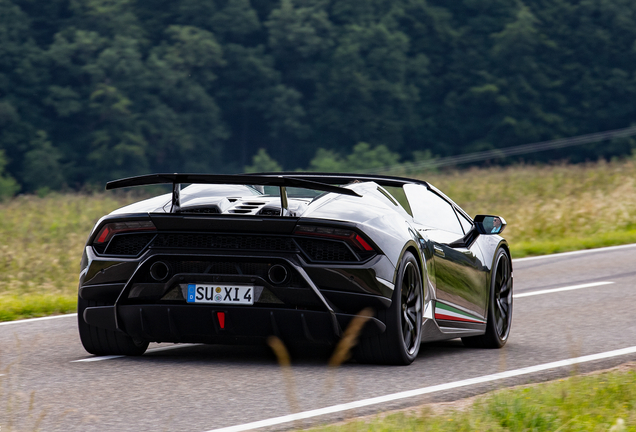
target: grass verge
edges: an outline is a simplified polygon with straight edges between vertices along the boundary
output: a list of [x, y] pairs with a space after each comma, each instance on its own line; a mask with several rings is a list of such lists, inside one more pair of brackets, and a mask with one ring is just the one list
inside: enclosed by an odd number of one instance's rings
[[572, 237], [560, 239], [536, 241], [537, 242], [519, 242], [514, 244], [513, 257], [517, 258], [529, 256], [544, 255], [572, 251], [636, 243], [636, 230], [626, 230], [624, 231], [616, 231], [594, 234], [582, 238]]
[[435, 410], [430, 406], [357, 420], [310, 430], [316, 432], [343, 431], [426, 431], [453, 432], [494, 431], [603, 431], [620, 432], [636, 429], [636, 365], [632, 364], [618, 369], [590, 375], [577, 376], [546, 383], [501, 390], [475, 398], [470, 405], [460, 408], [447, 408]]
[[77, 311], [77, 295], [45, 294], [33, 294], [17, 295], [4, 295], [0, 296], [0, 321], [7, 321], [51, 315], [72, 313]]

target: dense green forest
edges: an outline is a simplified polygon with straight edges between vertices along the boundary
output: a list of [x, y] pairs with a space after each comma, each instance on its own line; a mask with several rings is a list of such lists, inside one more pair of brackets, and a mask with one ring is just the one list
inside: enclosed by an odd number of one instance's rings
[[[636, 118], [636, 2], [629, 0], [217, 0], [0, 0], [0, 191], [77, 188], [115, 178], [152, 172], [240, 172], [259, 161], [286, 169], [318, 169], [330, 161], [395, 162], [431, 155], [446, 156], [631, 126]], [[575, 157], [564, 150], [550, 155], [575, 161], [631, 153], [633, 140], [618, 140], [602, 146], [587, 145], [577, 149]], [[353, 156], [354, 148], [367, 159]]]

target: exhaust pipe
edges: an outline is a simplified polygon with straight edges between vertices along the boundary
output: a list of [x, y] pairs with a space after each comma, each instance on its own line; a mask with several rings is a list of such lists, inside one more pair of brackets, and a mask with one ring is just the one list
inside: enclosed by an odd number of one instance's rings
[[162, 261], [157, 261], [151, 265], [150, 270], [150, 276], [155, 280], [159, 282], [163, 281], [168, 278], [171, 272], [170, 266]]
[[271, 267], [268, 271], [268, 277], [272, 284], [277, 285], [283, 284], [288, 278], [288, 272], [285, 266], [277, 264]]

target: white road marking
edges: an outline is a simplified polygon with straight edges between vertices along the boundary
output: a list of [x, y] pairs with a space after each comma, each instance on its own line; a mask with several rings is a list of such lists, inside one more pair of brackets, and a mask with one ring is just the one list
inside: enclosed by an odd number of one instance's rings
[[[202, 344], [174, 344], [176, 345], [165, 346], [147, 350], [145, 354], [158, 352], [171, 350], [176, 349], [200, 345]], [[97, 356], [76, 360], [70, 362], [92, 362], [112, 359], [126, 357], [125, 355], [109, 355], [107, 356]]]
[[542, 290], [513, 294], [513, 298], [519, 298], [545, 294], [581, 289], [586, 288], [611, 284], [615, 283], [610, 281], [604, 281], [606, 282], [601, 282], [584, 284], [564, 287], [552, 289]]
[[632, 244], [615, 246], [599, 248], [589, 249], [567, 252], [546, 255], [512, 259], [513, 263], [551, 258], [555, 259], [572, 255], [577, 255], [598, 252], [607, 252], [624, 249], [636, 247], [636, 243]]
[[0, 322], [0, 326], [17, 324], [24, 323], [28, 323], [38, 321], [48, 320], [69, 317], [77, 317], [77, 313], [72, 313], [70, 314], [58, 315], [36, 318], [24, 319], [20, 320], [8, 321], [4, 322]]
[[118, 358], [125, 357], [124, 355], [109, 355], [107, 356], [97, 356], [76, 360], [70, 362], [92, 362], [106, 360]]
[[499, 373], [488, 375], [417, 389], [347, 403], [273, 418], [239, 425], [215, 429], [207, 432], [238, 432], [278, 425], [295, 421], [349, 410], [418, 396], [426, 394], [484, 383], [515, 377], [552, 369], [560, 368], [588, 362], [636, 353], [636, 346], [626, 348], [553, 362], [533, 366]]
[[175, 349], [189, 347], [202, 345], [204, 344], [198, 343], [184, 343], [182, 344], [178, 344], [150, 349], [145, 352], [150, 353], [158, 352], [165, 351]]

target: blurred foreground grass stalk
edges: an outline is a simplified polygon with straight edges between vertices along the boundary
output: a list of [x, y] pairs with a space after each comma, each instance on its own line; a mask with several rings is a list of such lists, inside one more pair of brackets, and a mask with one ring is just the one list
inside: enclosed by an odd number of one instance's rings
[[629, 370], [615, 370], [592, 375], [574, 377], [537, 385], [501, 390], [479, 397], [471, 404], [461, 409], [447, 408], [435, 411], [429, 406], [424, 406], [419, 412], [412, 410], [364, 420], [355, 420], [341, 424], [311, 430], [324, 432], [337, 430], [354, 431], [447, 431], [451, 432], [496, 431], [608, 431], [615, 432], [631, 430], [636, 426], [636, 372], [632, 363]]
[[[636, 242], [636, 160], [575, 165], [495, 167], [491, 168], [427, 174], [422, 176], [450, 196], [472, 216], [483, 213], [499, 214], [507, 220], [508, 226], [504, 234], [511, 244], [513, 256], [518, 257]], [[20, 196], [6, 202], [0, 202], [0, 320], [75, 311], [79, 263], [86, 238], [97, 219], [110, 211], [139, 199], [135, 196], [108, 193], [91, 195], [69, 194], [52, 194], [42, 198], [35, 196]]]

